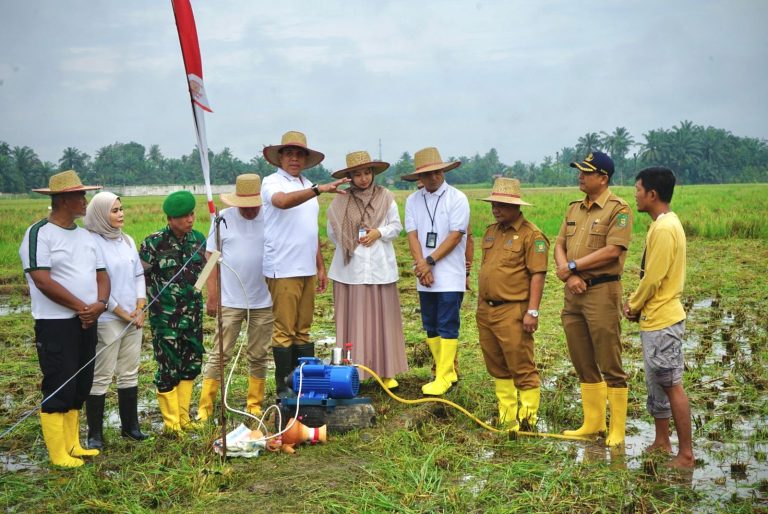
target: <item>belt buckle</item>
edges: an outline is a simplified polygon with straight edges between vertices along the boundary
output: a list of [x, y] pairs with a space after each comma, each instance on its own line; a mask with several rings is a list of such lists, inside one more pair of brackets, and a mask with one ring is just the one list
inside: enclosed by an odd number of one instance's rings
[[486, 300], [486, 302], [489, 306], [494, 307], [501, 305], [504, 302], [492, 300]]

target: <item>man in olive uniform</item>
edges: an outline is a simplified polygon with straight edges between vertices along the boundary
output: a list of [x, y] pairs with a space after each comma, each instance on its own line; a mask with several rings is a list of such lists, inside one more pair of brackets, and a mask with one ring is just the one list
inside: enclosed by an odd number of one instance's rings
[[559, 231], [554, 252], [558, 278], [565, 283], [564, 307], [561, 317], [571, 360], [581, 383], [584, 423], [579, 429], [565, 431], [565, 435], [585, 435], [606, 431], [606, 398], [612, 411], [610, 428], [605, 443], [609, 446], [616, 446], [624, 442], [627, 404], [627, 376], [623, 369], [621, 357], [620, 324], [622, 313], [622, 289], [620, 280], [631, 236], [632, 218], [628, 203], [609, 191], [609, 183], [614, 171], [614, 163], [606, 153], [594, 151], [581, 162], [573, 162], [569, 165], [579, 170], [579, 189], [587, 195], [584, 199], [571, 202]]
[[[505, 429], [517, 431], [522, 423], [523, 429], [530, 429], [536, 424], [540, 398], [540, 379], [534, 360], [534, 333], [538, 327], [539, 307], [544, 287], [549, 243], [538, 227], [526, 219], [520, 209], [521, 205], [531, 205], [521, 199], [520, 183], [517, 179], [499, 178], [495, 181], [490, 197], [482, 199], [491, 203], [493, 216], [498, 223], [488, 226], [482, 241], [482, 261], [479, 273], [477, 320], [480, 344], [488, 372], [494, 378], [496, 394], [499, 404], [499, 424]], [[518, 390], [520, 398], [520, 408], [518, 414]]]
[[171, 194], [164, 200], [163, 209], [169, 223], [165, 228], [148, 236], [142, 244], [139, 253], [144, 265], [148, 298], [160, 297], [150, 306], [150, 325], [152, 329], [154, 356], [158, 366], [154, 381], [157, 388], [158, 400], [165, 425], [168, 430], [177, 431], [190, 425], [189, 411], [194, 378], [200, 374], [204, 350], [202, 328], [203, 301], [201, 293], [195, 289], [194, 285], [206, 262], [204, 254], [206, 237], [200, 232], [193, 230], [195, 197], [189, 191], [179, 191]]

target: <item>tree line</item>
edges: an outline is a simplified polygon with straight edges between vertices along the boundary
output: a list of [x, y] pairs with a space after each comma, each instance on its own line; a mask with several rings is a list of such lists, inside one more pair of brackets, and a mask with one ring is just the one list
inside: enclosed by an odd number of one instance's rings
[[[518, 160], [511, 164], [502, 163], [494, 147], [482, 155], [450, 157], [462, 161], [462, 166], [451, 172], [451, 182], [457, 184], [490, 184], [494, 177], [503, 175], [518, 178], [526, 185], [549, 186], [566, 186], [575, 184], [574, 173], [568, 164], [596, 150], [604, 151], [612, 156], [617, 168], [612, 182], [624, 185], [633, 183], [636, 172], [643, 167], [662, 164], [673, 169], [681, 183], [694, 184], [768, 182], [768, 142], [756, 138], [735, 136], [727, 130], [697, 125], [690, 121], [683, 121], [669, 129], [660, 128], [643, 134], [641, 141], [636, 141], [625, 127], [618, 127], [611, 132], [590, 132], [578, 138], [574, 146], [565, 147], [539, 162], [526, 163]], [[12, 146], [0, 140], [0, 191], [7, 193], [24, 193], [33, 188], [46, 187], [49, 176], [63, 170], [76, 169], [85, 183], [117, 185], [196, 184], [202, 181], [202, 172], [197, 148], [178, 158], [164, 156], [157, 144], [148, 148], [136, 142], [110, 144], [99, 149], [93, 157], [74, 147], [65, 148], [57, 163], [43, 162], [29, 146]], [[226, 146], [220, 153], [209, 151], [212, 184], [232, 184], [237, 176], [244, 173], [271, 174], [275, 169], [261, 156], [256, 156], [247, 161], [240, 160]], [[383, 175], [383, 182], [394, 188], [409, 188], [413, 185], [400, 180], [400, 176], [413, 171], [413, 159], [407, 151]], [[330, 172], [321, 164], [304, 173], [311, 181], [324, 182], [330, 180]]]

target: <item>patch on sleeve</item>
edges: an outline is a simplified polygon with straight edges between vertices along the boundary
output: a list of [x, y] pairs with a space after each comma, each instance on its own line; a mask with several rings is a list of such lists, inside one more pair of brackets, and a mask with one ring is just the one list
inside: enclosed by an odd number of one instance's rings
[[545, 253], [546, 251], [546, 244], [545, 240], [541, 239], [540, 240], [536, 240], [534, 244], [535, 252], [538, 253]]
[[629, 218], [629, 214], [627, 213], [619, 213], [617, 217], [617, 225], [619, 228], [623, 228], [627, 226], [628, 224]]

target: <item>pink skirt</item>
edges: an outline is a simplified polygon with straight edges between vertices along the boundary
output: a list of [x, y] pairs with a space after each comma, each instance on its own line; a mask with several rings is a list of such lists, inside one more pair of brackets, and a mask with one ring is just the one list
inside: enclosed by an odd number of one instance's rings
[[[346, 284], [334, 281], [333, 286], [336, 328], [336, 346], [344, 348], [344, 343], [352, 342], [352, 357], [354, 362], [367, 366], [383, 378], [392, 378], [408, 369], [403, 332], [401, 312], [397, 283], [379, 285], [375, 284], [355, 285]], [[360, 370], [361, 381], [369, 375]]]

